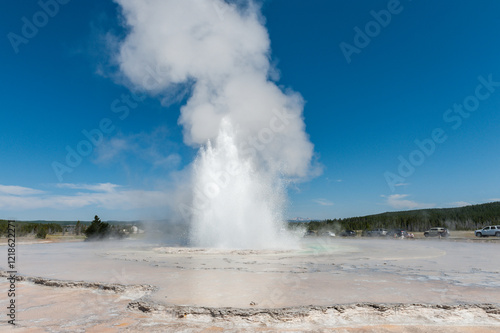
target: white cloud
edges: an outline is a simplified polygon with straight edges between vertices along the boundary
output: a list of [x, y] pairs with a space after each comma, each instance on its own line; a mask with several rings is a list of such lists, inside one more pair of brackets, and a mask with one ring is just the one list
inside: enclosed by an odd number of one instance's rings
[[56, 185], [56, 187], [61, 188], [73, 189], [88, 190], [96, 192], [111, 192], [120, 187], [119, 185], [109, 183], [89, 184], [78, 184], [64, 183], [60, 183]]
[[319, 198], [319, 199], [312, 200], [315, 202], [320, 205], [325, 206], [330, 206], [334, 205], [334, 203], [328, 200], [323, 198]]
[[386, 198], [386, 204], [396, 209], [411, 209], [428, 208], [436, 206], [434, 205], [436, 204], [423, 203], [419, 203], [411, 200], [405, 199], [410, 195], [406, 194], [394, 194], [388, 196], [382, 195], [382, 197]]
[[115, 160], [119, 156], [123, 153], [131, 149], [130, 145], [125, 138], [118, 138], [114, 137], [101, 143], [97, 149], [97, 156], [95, 162], [99, 164], [103, 164], [111, 162]]
[[[165, 207], [171, 198], [170, 194], [166, 191], [152, 190], [138, 190], [124, 189], [120, 186], [115, 184], [106, 183], [104, 184], [60, 184], [56, 187], [74, 190], [87, 190], [91, 192], [79, 192], [62, 195], [56, 194], [30, 189], [23, 191], [9, 191], [14, 193], [0, 192], [0, 209], [9, 210], [29, 210], [46, 208], [59, 210], [66, 209], [72, 209], [93, 206], [106, 209], [113, 209], [128, 210], [145, 208], [160, 207]], [[0, 188], [5, 188], [5, 186], [0, 185]]]
[[500, 202], [500, 198], [490, 198], [492, 199], [488, 199], [488, 201], [493, 202]]
[[42, 194], [45, 192], [43, 191], [42, 191], [30, 188], [18, 186], [12, 186], [0, 185], [0, 195], [14, 195], [18, 196], [31, 195]]

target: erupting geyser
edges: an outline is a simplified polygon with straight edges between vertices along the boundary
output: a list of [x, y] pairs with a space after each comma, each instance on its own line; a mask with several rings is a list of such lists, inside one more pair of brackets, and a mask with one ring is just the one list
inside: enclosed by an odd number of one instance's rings
[[270, 40], [258, 7], [251, 1], [226, 2], [222, 0], [116, 0], [121, 6], [130, 32], [121, 43], [117, 58], [121, 71], [134, 87], [160, 97], [167, 103], [176, 92], [189, 88], [190, 96], [186, 105], [182, 107], [179, 122], [184, 128], [184, 142], [201, 149], [193, 166], [192, 195], [180, 205], [192, 226], [191, 241], [195, 246], [239, 248], [264, 248], [282, 246], [280, 230], [285, 199], [285, 184], [310, 175], [313, 147], [308, 138], [302, 116], [303, 100], [300, 95], [290, 90], [285, 92], [274, 83], [279, 73], [270, 64]]
[[[281, 223], [283, 219], [281, 215], [284, 196], [280, 178], [258, 172], [251, 163], [236, 146], [233, 139], [235, 135], [228, 120], [223, 120], [220, 133], [213, 146], [210, 141], [207, 146], [200, 149], [199, 155], [194, 165], [194, 177], [195, 189], [193, 202], [192, 241], [196, 245], [206, 247], [245, 248], [260, 248], [281, 247], [286, 245]], [[278, 237], [278, 232], [282, 232], [282, 237]]]

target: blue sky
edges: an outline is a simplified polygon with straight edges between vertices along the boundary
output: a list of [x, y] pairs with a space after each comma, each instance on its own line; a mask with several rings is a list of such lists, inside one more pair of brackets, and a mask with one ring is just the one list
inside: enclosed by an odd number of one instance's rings
[[[289, 187], [287, 217], [335, 218], [426, 207], [450, 207], [500, 200], [500, 147], [500, 3], [496, 1], [461, 2], [403, 1], [335, 1], [267, 0], [261, 4], [272, 47], [271, 61], [280, 71], [279, 87], [299, 92], [306, 101], [304, 112], [307, 133], [315, 147], [316, 158], [323, 166], [323, 173], [315, 178]], [[97, 213], [103, 220], [167, 218], [169, 213], [165, 191], [183, 177], [183, 170], [196, 157], [196, 149], [184, 145], [178, 117], [186, 96], [173, 98], [168, 105], [151, 96], [134, 96], [117, 78], [109, 49], [125, 32], [120, 23], [117, 5], [110, 1], [61, 1], [57, 7], [47, 7], [50, 15], [39, 14], [44, 10], [37, 1], [7, 2], [1, 10], [2, 48], [0, 53], [2, 105], [0, 115], [0, 218], [89, 220]], [[67, 166], [68, 149], [86, 153]], [[95, 144], [88, 145], [84, 132], [94, 134]], [[25, 24], [35, 21], [40, 26], [31, 31]]]

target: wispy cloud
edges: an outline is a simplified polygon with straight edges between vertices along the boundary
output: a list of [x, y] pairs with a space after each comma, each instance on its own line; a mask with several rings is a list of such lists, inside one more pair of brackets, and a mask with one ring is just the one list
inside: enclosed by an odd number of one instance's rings
[[62, 188], [72, 189], [87, 190], [97, 192], [113, 192], [116, 188], [120, 188], [122, 186], [118, 185], [109, 183], [89, 184], [80, 184], [62, 183], [58, 183], [55, 187]]
[[179, 154], [175, 152], [176, 148], [175, 144], [168, 140], [168, 131], [163, 127], [157, 129], [151, 133], [143, 133], [128, 135], [120, 134], [110, 139], [104, 141], [96, 150], [97, 153], [94, 162], [98, 164], [108, 164], [119, 161], [124, 161], [131, 158], [139, 159], [144, 161], [155, 168], [176, 168], [181, 162], [181, 158]]
[[326, 177], [326, 181], [330, 183], [332, 182], [336, 182], [338, 183], [343, 182], [343, 179], [331, 179], [328, 177]]
[[490, 198], [492, 199], [488, 199], [488, 201], [493, 202], [500, 202], [500, 198]]
[[127, 189], [115, 184], [106, 183], [104, 184], [58, 184], [57, 187], [73, 190], [87, 190], [88, 192], [79, 192], [61, 195], [27, 188], [0, 185], [0, 189], [4, 189], [4, 191], [0, 191], [0, 209], [11, 210], [27, 210], [47, 208], [52, 209], [72, 209], [90, 206], [94, 206], [107, 209], [115, 209], [126, 210], [165, 206], [168, 201], [172, 199], [170, 194], [165, 191], [153, 190], [139, 190]]
[[318, 198], [320, 199], [314, 199], [313, 201], [320, 205], [325, 206], [330, 206], [334, 205], [334, 203], [328, 200], [323, 198]]
[[393, 208], [398, 209], [409, 209], [428, 208], [436, 206], [434, 205], [436, 204], [424, 203], [418, 203], [418, 202], [406, 199], [409, 195], [407, 194], [395, 194], [387, 196], [383, 195], [381, 196], [385, 198], [386, 198], [386, 204]]
[[132, 144], [128, 142], [125, 138], [117, 138], [115, 137], [105, 141], [98, 147], [97, 152], [97, 156], [95, 162], [99, 164], [105, 164], [115, 160], [124, 153], [130, 150], [134, 149]]
[[0, 185], [0, 195], [11, 195], [20, 196], [31, 195], [42, 194], [45, 192], [43, 191], [25, 187], [17, 186]]
[[394, 184], [394, 186], [399, 187], [403, 186], [407, 186], [411, 184], [409, 183], [397, 183], [399, 184]]

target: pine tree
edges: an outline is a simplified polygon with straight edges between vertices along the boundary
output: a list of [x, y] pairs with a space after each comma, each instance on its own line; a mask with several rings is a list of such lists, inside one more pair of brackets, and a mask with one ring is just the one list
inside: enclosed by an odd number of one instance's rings
[[78, 220], [75, 227], [75, 233], [76, 235], [80, 235], [81, 231], [81, 224], [79, 220]]
[[109, 223], [102, 222], [98, 216], [96, 215], [90, 226], [85, 230], [85, 235], [86, 235], [88, 239], [102, 239], [108, 236], [110, 232], [110, 227]]

